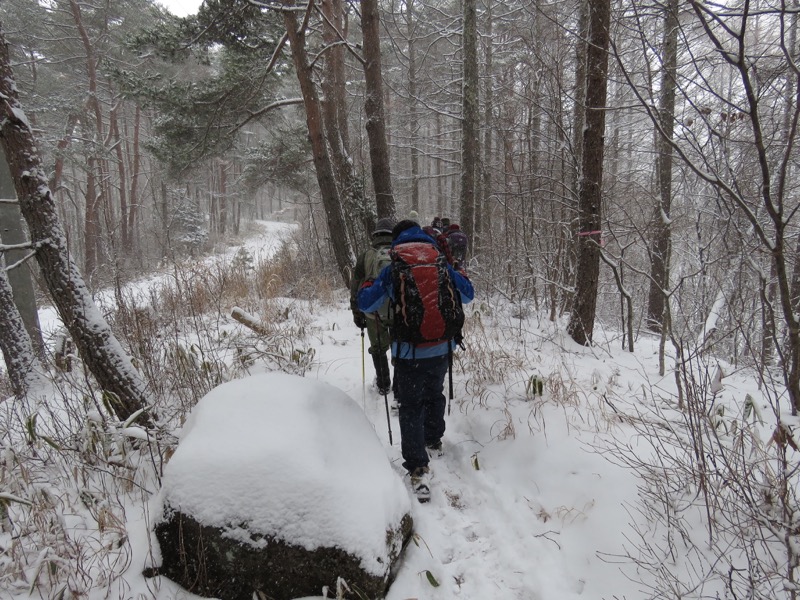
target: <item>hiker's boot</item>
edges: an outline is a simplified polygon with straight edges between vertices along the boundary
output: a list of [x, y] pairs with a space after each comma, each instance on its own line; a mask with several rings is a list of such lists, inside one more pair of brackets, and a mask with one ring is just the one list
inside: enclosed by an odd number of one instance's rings
[[419, 467], [413, 470], [410, 474], [410, 478], [412, 491], [417, 499], [421, 503], [426, 503], [430, 501], [431, 494], [430, 491], [430, 471], [428, 467]]
[[427, 447], [429, 457], [443, 457], [443, 448], [441, 438], [437, 441], [432, 443], [426, 443], [426, 449]]

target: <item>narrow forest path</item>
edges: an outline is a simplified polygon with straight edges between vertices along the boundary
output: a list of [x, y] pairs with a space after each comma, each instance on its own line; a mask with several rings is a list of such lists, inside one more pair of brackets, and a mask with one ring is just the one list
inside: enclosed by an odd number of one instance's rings
[[[619, 516], [606, 521], [601, 512], [610, 508], [622, 512], [622, 498], [633, 491], [633, 485], [622, 477], [616, 483], [609, 480], [607, 463], [596, 454], [581, 448], [574, 422], [560, 408], [539, 406], [537, 418], [532, 418], [533, 405], [522, 398], [508, 399], [495, 396], [481, 399], [466, 397], [463, 391], [465, 375], [456, 371], [454, 377], [457, 399], [453, 401], [443, 442], [444, 455], [430, 459], [432, 500], [424, 505], [412, 501], [415, 535], [406, 552], [387, 600], [464, 598], [470, 600], [563, 600], [600, 597], [608, 591], [608, 577], [619, 578], [616, 567], [597, 560], [596, 540], [617, 539]], [[336, 310], [319, 315], [315, 322], [326, 331], [315, 348], [318, 369], [309, 374], [346, 391], [365, 411], [398, 475], [409, 481], [401, 465], [399, 421], [396, 414], [390, 416], [393, 444], [389, 444], [384, 399], [373, 387], [374, 371], [369, 354], [365, 352], [365, 381], [362, 387], [361, 338], [344, 300]], [[547, 420], [547, 430], [537, 430]]]

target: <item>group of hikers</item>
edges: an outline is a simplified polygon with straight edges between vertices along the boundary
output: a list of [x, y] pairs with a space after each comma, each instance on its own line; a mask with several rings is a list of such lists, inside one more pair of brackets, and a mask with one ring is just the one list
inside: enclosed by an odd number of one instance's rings
[[[442, 456], [442, 438], [445, 431], [445, 408], [444, 379], [452, 365], [452, 353], [461, 343], [461, 331], [464, 321], [463, 305], [474, 298], [474, 289], [464, 269], [468, 239], [458, 225], [442, 218], [435, 217], [430, 225], [421, 226], [414, 210], [408, 218], [395, 223], [391, 218], [380, 218], [371, 235], [371, 246], [358, 257], [351, 287], [351, 308], [356, 327], [367, 331], [370, 342], [369, 350], [375, 369], [377, 390], [387, 398], [390, 392], [399, 417], [403, 466], [409, 473], [412, 489], [420, 503], [430, 500], [430, 455]], [[390, 348], [394, 373], [392, 378], [387, 357]]]

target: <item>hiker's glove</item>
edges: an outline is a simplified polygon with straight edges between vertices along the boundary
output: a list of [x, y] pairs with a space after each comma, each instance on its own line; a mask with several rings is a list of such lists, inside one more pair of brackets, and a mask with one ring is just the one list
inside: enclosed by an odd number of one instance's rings
[[366, 317], [364, 313], [359, 311], [360, 312], [353, 312], [353, 320], [355, 325], [360, 329], [364, 329], [367, 325], [367, 321]]
[[363, 290], [370, 287], [374, 284], [374, 280], [372, 279], [366, 279], [363, 283], [360, 288], [360, 290]]

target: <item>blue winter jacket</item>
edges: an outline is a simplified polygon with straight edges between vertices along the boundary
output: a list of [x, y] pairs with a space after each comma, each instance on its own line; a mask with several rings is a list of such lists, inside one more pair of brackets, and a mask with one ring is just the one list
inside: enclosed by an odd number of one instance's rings
[[[387, 296], [394, 301], [394, 292], [391, 280], [391, 264], [382, 270], [371, 286], [363, 288], [358, 292], [358, 308], [363, 312], [368, 313], [375, 312], [380, 308]], [[455, 341], [445, 342], [431, 346], [415, 346], [409, 343], [393, 341], [392, 346], [392, 356], [401, 359], [421, 359], [441, 356], [448, 353], [448, 343], [455, 347]], [[474, 297], [474, 288], [469, 279], [458, 272], [448, 265], [448, 270], [464, 304], [471, 302]], [[392, 243], [392, 247], [409, 242], [423, 242], [436, 245], [435, 240], [428, 235], [417, 225], [401, 232], [397, 238]]]

